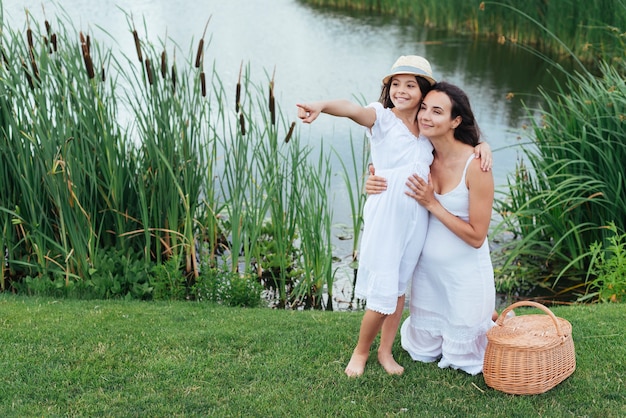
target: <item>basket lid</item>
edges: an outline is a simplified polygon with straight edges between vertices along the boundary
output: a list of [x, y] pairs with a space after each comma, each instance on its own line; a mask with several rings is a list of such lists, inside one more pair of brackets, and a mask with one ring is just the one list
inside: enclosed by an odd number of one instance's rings
[[[521, 348], [532, 348], [543, 349], [557, 346], [563, 343], [566, 339], [571, 338], [572, 329], [571, 325], [567, 320], [557, 317], [547, 308], [539, 303], [524, 301], [512, 305], [504, 310], [494, 325], [487, 333], [487, 338], [489, 342], [505, 346]], [[537, 307], [547, 313], [547, 315], [539, 315], [533, 314], [510, 317], [507, 317], [507, 313], [514, 308], [521, 305]]]

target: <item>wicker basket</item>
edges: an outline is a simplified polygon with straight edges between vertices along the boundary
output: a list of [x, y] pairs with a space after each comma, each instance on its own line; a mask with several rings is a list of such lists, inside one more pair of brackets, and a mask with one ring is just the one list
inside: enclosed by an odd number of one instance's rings
[[[521, 301], [511, 305], [502, 311], [495, 324], [487, 333], [488, 342], [484, 359], [483, 372], [485, 383], [491, 388], [510, 394], [537, 394], [546, 392], [570, 376], [575, 369], [575, 355], [571, 325], [567, 320], [557, 317], [544, 305], [529, 301]], [[543, 310], [548, 315], [525, 315], [506, 317], [509, 312], [520, 306], [530, 306]]]

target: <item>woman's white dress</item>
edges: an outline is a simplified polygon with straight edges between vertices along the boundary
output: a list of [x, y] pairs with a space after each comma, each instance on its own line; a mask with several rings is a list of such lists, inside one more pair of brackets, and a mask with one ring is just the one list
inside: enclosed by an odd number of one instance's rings
[[368, 196], [364, 208], [364, 228], [361, 239], [355, 296], [360, 299], [366, 299], [366, 308], [385, 314], [392, 314], [396, 309], [398, 297], [405, 294], [422, 249], [425, 237], [428, 220], [428, 212], [411, 198], [405, 195], [407, 178], [415, 172], [423, 178], [427, 179], [433, 157], [433, 148], [429, 140], [422, 136], [416, 137], [400, 119], [389, 109], [383, 107], [379, 102], [368, 105], [376, 110], [376, 121], [373, 127], [367, 132], [370, 142], [371, 159], [378, 175], [387, 178], [387, 192]]
[[[494, 277], [487, 238], [481, 247], [477, 249], [467, 244], [452, 232], [435, 217], [430, 215], [427, 235], [411, 287], [410, 314], [401, 327], [401, 343], [415, 361], [431, 362], [440, 359], [438, 365], [442, 368], [449, 367], [462, 370], [473, 375], [481, 373], [487, 341], [486, 332], [493, 324], [491, 319], [495, 304], [495, 294]], [[467, 221], [469, 217], [469, 191], [466, 185], [466, 170], [475, 156], [471, 155], [466, 165], [461, 181], [453, 191], [435, 196], [449, 212]]]

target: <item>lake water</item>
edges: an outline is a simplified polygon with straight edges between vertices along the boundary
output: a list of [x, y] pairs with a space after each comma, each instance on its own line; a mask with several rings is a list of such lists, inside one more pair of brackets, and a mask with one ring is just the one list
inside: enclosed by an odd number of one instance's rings
[[[520, 97], [531, 107], [537, 106], [537, 86], [551, 88], [553, 81], [549, 66], [530, 52], [491, 40], [483, 40], [402, 24], [393, 19], [314, 9], [295, 0], [199, 0], [194, 2], [170, 0], [64, 0], [57, 2], [34, 0], [2, 0], [4, 22], [17, 32], [26, 28], [25, 9], [31, 14], [31, 21], [43, 25], [44, 15], [53, 25], [58, 15], [68, 15], [76, 28], [129, 57], [136, 56], [128, 19], [130, 14], [141, 36], [156, 44], [166, 37], [180, 46], [182, 56], [191, 56], [188, 51], [194, 51], [208, 21], [205, 69], [213, 62], [226, 91], [234, 91], [241, 63], [249, 65], [254, 82], [266, 82], [271, 74], [275, 73], [275, 95], [278, 104], [289, 120], [297, 120], [295, 102], [337, 98], [377, 101], [380, 91], [380, 80], [399, 55], [415, 54], [427, 57], [432, 65], [435, 77], [460, 85], [468, 93], [484, 136], [494, 150], [494, 174], [497, 186], [503, 186], [515, 166], [519, 142], [527, 139], [520, 129], [528, 121]], [[362, 137], [362, 130], [350, 121], [322, 115], [313, 125], [300, 125], [300, 135], [313, 146], [323, 139], [348, 159], [350, 133], [356, 138]], [[336, 176], [335, 214], [337, 223], [348, 223], [350, 214], [342, 193], [343, 183], [340, 176]], [[349, 256], [351, 245], [337, 240], [339, 257]], [[515, 98], [506, 100], [511, 92]]]

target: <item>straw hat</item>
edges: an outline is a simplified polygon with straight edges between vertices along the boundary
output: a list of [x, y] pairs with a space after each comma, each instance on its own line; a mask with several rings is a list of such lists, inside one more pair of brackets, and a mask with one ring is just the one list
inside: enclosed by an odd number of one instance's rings
[[392, 77], [392, 76], [400, 74], [410, 74], [422, 77], [429, 81], [432, 86], [437, 82], [433, 77], [430, 63], [425, 58], [414, 55], [400, 56], [392, 67], [389, 74], [383, 78], [383, 84], [387, 84]]

